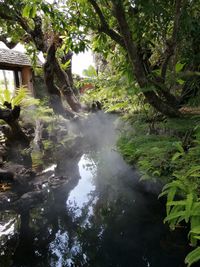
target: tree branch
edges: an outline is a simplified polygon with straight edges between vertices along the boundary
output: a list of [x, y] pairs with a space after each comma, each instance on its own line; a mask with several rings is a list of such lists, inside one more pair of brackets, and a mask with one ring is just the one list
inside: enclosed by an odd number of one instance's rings
[[[15, 18], [12, 16], [6, 14], [4, 10], [0, 10], [0, 17], [1, 19], [11, 21], [15, 21]], [[2, 4], [1, 6], [0, 4], [0, 9], [1, 9]]]
[[112, 0], [114, 16], [116, 17], [120, 30], [122, 36], [124, 41], [126, 50], [127, 50], [131, 65], [137, 80], [141, 88], [146, 86], [148, 82], [144, 71], [142, 58], [141, 57], [136, 44], [133, 39], [132, 36], [131, 30], [126, 19], [126, 17], [123, 5], [121, 0], [118, 1]]
[[42, 53], [46, 53], [47, 51], [47, 46], [44, 39], [44, 35], [42, 29], [42, 21], [40, 17], [38, 16], [37, 16], [33, 19], [34, 23], [34, 29], [31, 29], [31, 28], [26, 20], [20, 15], [22, 14], [17, 14], [17, 20], [18, 22], [25, 31], [26, 33], [30, 35], [31, 38], [38, 50], [44, 52]]
[[179, 31], [181, 13], [183, 5], [183, 0], [176, 0], [175, 5], [174, 21], [173, 26], [173, 30], [171, 38], [167, 40], [166, 45], [166, 49], [164, 54], [166, 55], [164, 61], [162, 65], [161, 72], [161, 77], [164, 83], [166, 76], [166, 74], [170, 58], [172, 57], [175, 51], [177, 43], [178, 29]]
[[101, 26], [97, 29], [101, 32], [103, 32], [107, 35], [113, 40], [117, 43], [124, 48], [125, 48], [125, 44], [123, 39], [121, 35], [115, 31], [111, 29], [110, 28], [100, 8], [96, 2], [95, 0], [87, 0], [90, 2], [99, 18], [101, 23]]
[[[142, 90], [143, 93], [149, 104], [162, 113], [170, 117], [174, 117], [179, 116], [179, 113], [176, 107], [173, 107], [169, 101], [163, 101], [153, 90], [145, 90], [151, 85], [149, 82], [144, 69], [143, 66], [143, 60], [138, 50], [138, 48], [136, 44], [133, 39], [132, 35], [131, 30], [126, 19], [126, 16], [122, 0], [111, 0], [113, 4], [113, 11], [119, 25], [121, 33], [123, 37], [124, 41], [131, 65], [137, 81]], [[169, 95], [167, 95], [168, 99]], [[164, 98], [167, 100], [166, 97]]]
[[0, 41], [2, 42], [10, 49], [14, 48], [18, 43], [19, 42], [8, 41], [7, 36], [6, 34], [2, 34], [1, 36], [0, 34]]

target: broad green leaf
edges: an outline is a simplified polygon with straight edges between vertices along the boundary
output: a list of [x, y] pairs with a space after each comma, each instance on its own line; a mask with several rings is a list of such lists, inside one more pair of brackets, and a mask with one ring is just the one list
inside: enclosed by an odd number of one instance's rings
[[36, 16], [37, 8], [36, 4], [32, 5], [32, 6], [30, 10], [29, 16], [30, 18], [34, 18]]
[[28, 5], [26, 5], [23, 10], [22, 13], [22, 17], [27, 18], [30, 16], [30, 12], [32, 8], [32, 6]]
[[185, 64], [183, 64], [179, 62], [178, 62], [175, 67], [175, 70], [177, 73], [181, 71], [183, 68]]

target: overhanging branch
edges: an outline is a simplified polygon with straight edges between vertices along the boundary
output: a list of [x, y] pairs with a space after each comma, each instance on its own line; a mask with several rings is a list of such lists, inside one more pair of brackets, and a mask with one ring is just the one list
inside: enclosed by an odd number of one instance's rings
[[1, 35], [0, 36], [0, 41], [2, 42], [10, 49], [14, 48], [18, 43], [19, 42], [9, 41], [8, 41], [7, 37], [8, 39], [7, 35], [3, 34]]
[[121, 46], [125, 48], [125, 44], [123, 39], [121, 35], [115, 31], [111, 29], [110, 28], [100, 8], [95, 0], [88, 0], [93, 7], [100, 20], [101, 26], [97, 29], [101, 32], [103, 32], [107, 35], [113, 40]]
[[170, 58], [172, 57], [175, 51], [177, 44], [177, 40], [178, 32], [180, 24], [180, 19], [183, 7], [183, 0], [176, 0], [175, 5], [174, 19], [172, 35], [170, 39], [167, 40], [165, 54], [165, 58], [162, 65], [161, 72], [161, 77], [164, 83], [166, 76], [166, 74]]

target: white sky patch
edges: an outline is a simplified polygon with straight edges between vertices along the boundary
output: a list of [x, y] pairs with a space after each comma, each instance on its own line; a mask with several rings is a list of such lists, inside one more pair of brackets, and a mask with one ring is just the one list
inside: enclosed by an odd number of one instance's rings
[[83, 76], [82, 74], [83, 70], [88, 68], [91, 65], [95, 66], [93, 58], [92, 53], [91, 51], [86, 51], [83, 53], [79, 53], [78, 55], [74, 54], [72, 60], [72, 72], [75, 74], [79, 74], [77, 75]]
[[[83, 52], [76, 55], [76, 54], [73, 55], [72, 62], [72, 72], [75, 74], [79, 74], [77, 75], [83, 76], [82, 74], [83, 70], [88, 68], [91, 65], [95, 66], [93, 58], [92, 53], [89, 49], [88, 51]], [[19, 44], [17, 46], [13, 48], [13, 50], [26, 53], [24, 52], [26, 51], [23, 45]], [[4, 48], [8, 49], [4, 43], [0, 42], [0, 48]], [[39, 54], [39, 58], [43, 63], [44, 61], [44, 59], [42, 53]]]
[[[18, 44], [14, 47], [16, 48], [13, 48], [13, 50], [21, 52], [24, 52], [25, 54], [25, 48], [22, 46], [24, 45]], [[3, 48], [8, 49], [8, 47], [2, 42], [0, 42], [0, 48]]]

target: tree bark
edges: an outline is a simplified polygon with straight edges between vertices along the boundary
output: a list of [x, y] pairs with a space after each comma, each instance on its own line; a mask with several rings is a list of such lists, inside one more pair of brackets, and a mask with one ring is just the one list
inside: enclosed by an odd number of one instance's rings
[[[176, 117], [180, 115], [180, 113], [178, 110], [178, 103], [176, 98], [165, 88], [163, 83], [158, 84], [156, 80], [149, 80], [149, 73], [146, 72], [144, 68], [145, 63], [140, 53], [138, 44], [133, 40], [132, 33], [129, 26], [127, 21], [126, 16], [124, 9], [123, 0], [111, 0], [113, 9], [113, 13], [117, 21], [120, 32], [116, 32], [110, 29], [105, 17], [98, 4], [96, 0], [88, 0], [93, 7], [95, 12], [99, 19], [101, 26], [97, 30], [106, 34], [123, 48], [124, 48], [128, 55], [128, 58], [132, 68], [133, 74], [136, 78], [141, 90], [148, 102], [152, 106], [163, 114], [170, 117]], [[156, 90], [147, 91], [147, 89], [152, 87], [153, 85]], [[175, 26], [179, 24], [176, 22]], [[178, 2], [182, 0], [177, 0]], [[178, 5], [177, 11], [179, 7]]]
[[46, 61], [44, 65], [44, 76], [46, 87], [47, 87], [50, 98], [50, 103], [53, 109], [56, 114], [59, 114], [66, 118], [70, 118], [74, 117], [74, 115], [71, 111], [64, 108], [62, 102], [60, 90], [57, 87], [54, 82], [54, 71], [55, 65], [54, 67], [55, 61], [55, 46], [53, 43], [48, 49]]
[[[42, 22], [41, 17], [37, 16], [33, 19], [35, 24], [33, 30], [31, 29], [25, 19], [18, 15], [17, 19], [19, 23], [26, 32], [30, 35], [32, 40], [35, 44], [38, 50], [44, 53], [51, 53], [51, 63], [49, 59], [46, 61], [44, 69], [46, 72], [45, 77], [46, 75], [45, 81], [48, 91], [51, 95], [51, 100], [52, 106], [55, 112], [65, 116], [66, 114], [63, 110], [63, 106], [60, 93], [58, 88], [54, 84], [50, 85], [50, 81], [48, 81], [49, 75], [50, 72], [53, 74], [53, 71], [58, 78], [61, 84], [61, 91], [70, 107], [73, 111], [77, 112], [81, 110], [81, 105], [77, 99], [74, 93], [70, 84], [70, 80], [67, 75], [62, 69], [59, 64], [56, 58], [56, 47], [55, 40], [53, 40], [52, 44], [48, 47], [42, 28]], [[67, 116], [72, 118], [72, 113], [70, 116], [70, 112], [68, 109]], [[49, 73], [48, 69], [50, 65], [52, 66], [54, 65]], [[54, 80], [51, 78], [51, 83]]]
[[78, 112], [81, 110], [81, 105], [79, 101], [77, 99], [73, 91], [71, 85], [70, 87], [70, 82], [67, 75], [65, 71], [62, 70], [59, 64], [57, 59], [55, 57], [54, 60], [54, 69], [55, 73], [58, 78], [60, 83], [61, 83], [61, 91], [68, 103], [72, 109], [73, 111]]
[[[178, 111], [178, 107], [174, 107], [165, 99], [167, 101], [163, 101], [153, 90], [149, 91], [145, 90], [149, 88], [147, 87], [152, 87], [152, 85], [149, 81], [145, 73], [142, 60], [140, 57], [139, 52], [137, 46], [133, 40], [132, 38], [132, 34], [128, 25], [125, 14], [123, 5], [121, 1], [121, 0], [118, 1], [112, 0], [113, 6], [113, 11], [118, 23], [120, 30], [121, 34], [123, 38], [128, 55], [132, 68], [134, 74], [143, 93], [149, 104], [159, 111], [163, 114], [170, 117], [176, 117], [180, 115], [180, 112]], [[169, 92], [167, 95], [168, 95], [169, 98]]]
[[[4, 109], [0, 109], [0, 119], [4, 120], [10, 127], [11, 129], [12, 130], [7, 133], [5, 133], [5, 134], [9, 141], [14, 142], [16, 141], [21, 143], [26, 146], [28, 146], [30, 142], [29, 138], [26, 135], [22, 130], [20, 125], [19, 124], [18, 120], [20, 113], [20, 107], [18, 106], [16, 106], [12, 109], [8, 108]], [[3, 105], [5, 105], [5, 106], [9, 105], [9, 103]]]
[[70, 86], [72, 88], [73, 92], [75, 95], [79, 95], [79, 91], [78, 90], [74, 85], [74, 83], [72, 71], [72, 59], [73, 53], [70, 51], [68, 52], [63, 56], [61, 60], [62, 64], [66, 64], [68, 61], [68, 66], [64, 70], [66, 73], [67, 74]]

